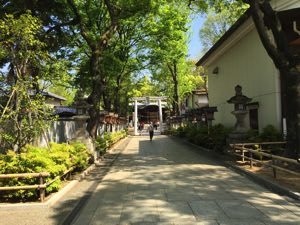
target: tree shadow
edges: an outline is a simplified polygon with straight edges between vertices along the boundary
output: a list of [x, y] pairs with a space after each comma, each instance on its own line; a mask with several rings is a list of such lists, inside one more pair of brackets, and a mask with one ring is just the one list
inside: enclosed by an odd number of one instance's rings
[[108, 164], [104, 164], [93, 172], [85, 181], [93, 184], [80, 198], [63, 202], [54, 207], [53, 219], [59, 224], [161, 224], [196, 224], [201, 222], [205, 224], [258, 224], [262, 225], [269, 224], [300, 224], [300, 208], [292, 202], [287, 201], [284, 197], [274, 194], [264, 188], [259, 186], [248, 179], [225, 167], [207, 153], [185, 143], [171, 139], [166, 136], [156, 136], [152, 142], [146, 136], [129, 138], [129, 143], [125, 151], [120, 154], [111, 168]]

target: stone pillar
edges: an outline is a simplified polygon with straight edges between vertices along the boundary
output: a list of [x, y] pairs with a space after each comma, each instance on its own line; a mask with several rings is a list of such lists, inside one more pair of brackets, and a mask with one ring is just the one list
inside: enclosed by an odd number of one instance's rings
[[159, 119], [160, 131], [162, 134], [163, 130], [163, 121], [162, 112], [161, 99], [158, 99], [159, 113]]
[[138, 113], [137, 100], [134, 100], [134, 135], [138, 135], [137, 127], [138, 117]]

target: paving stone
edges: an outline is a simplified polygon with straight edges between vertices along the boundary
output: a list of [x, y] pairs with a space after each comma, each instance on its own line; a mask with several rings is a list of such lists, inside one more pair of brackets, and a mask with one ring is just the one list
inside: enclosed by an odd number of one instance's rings
[[157, 208], [156, 201], [151, 199], [143, 199], [141, 200], [134, 200], [126, 202], [123, 207], [120, 219], [120, 223], [123, 224], [129, 223], [154, 222], [158, 222], [159, 220], [159, 214]]
[[164, 189], [152, 189], [148, 190], [143, 190], [135, 191], [133, 194], [133, 198], [134, 200], [149, 199], [168, 200], [167, 199]]
[[195, 193], [194, 193], [193, 189], [189, 190], [185, 190], [179, 189], [180, 190], [172, 189], [167, 189], [166, 192], [167, 200], [170, 201], [186, 201], [184, 202], [192, 201], [201, 200], [197, 194]]
[[207, 219], [220, 219], [220, 218], [224, 219], [228, 219], [221, 207], [214, 201], [211, 201], [203, 200], [201, 201], [195, 201], [189, 202], [189, 204], [192, 209], [192, 210], [196, 216], [198, 221], [201, 221]]
[[221, 165], [197, 151], [193, 147], [172, 139], [166, 136], [156, 136], [154, 141], [150, 142], [147, 136], [129, 138], [127, 147], [114, 162], [112, 167], [108, 167], [110, 159], [106, 159], [100, 166], [95, 168], [88, 177], [77, 185], [66, 195], [62, 201], [49, 209], [4, 211], [0, 206], [0, 225], [55, 225], [61, 223], [69, 212], [76, 206], [76, 202], [88, 194], [92, 195], [82, 206], [73, 218], [72, 224], [81, 225], [119, 225], [123, 224], [134, 225], [230, 225], [300, 225], [300, 208], [297, 204], [271, 192], [257, 185], [248, 179]]
[[219, 225], [216, 220], [201, 220], [201, 223], [200, 221], [198, 222], [192, 222], [176, 223], [175, 221], [174, 225], [184, 225], [182, 224], [187, 225]]
[[269, 218], [275, 218], [281, 215], [283, 216], [287, 214], [291, 214], [293, 213], [283, 207], [279, 205], [254, 205], [256, 208]]
[[281, 206], [287, 209], [291, 212], [300, 217], [300, 207], [296, 205], [291, 203], [288, 203]]
[[264, 219], [264, 221], [269, 221], [266, 223], [274, 223], [285, 224], [295, 223], [300, 224], [300, 217], [291, 212], [287, 212], [283, 211], [284, 212], [277, 210], [278, 214], [273, 213], [269, 213], [268, 218], [269, 219]]
[[264, 224], [267, 225], [299, 225], [299, 222], [298, 221], [294, 222], [295, 221], [291, 222], [286, 222], [288, 221], [280, 222], [268, 221], [264, 221]]
[[157, 201], [157, 209], [158, 207], [160, 221], [165, 222], [184, 223], [182, 224], [187, 223], [196, 222], [196, 219], [188, 203], [184, 202], [175, 202]]
[[91, 219], [89, 224], [92, 225], [112, 225], [119, 224], [120, 220], [120, 216], [122, 211], [122, 205], [113, 203], [107, 204], [108, 203], [103, 203], [98, 206], [96, 211], [94, 213], [92, 219]]
[[253, 219], [228, 219], [224, 220], [218, 220], [218, 224], [221, 225], [265, 225], [265, 223], [259, 220]]
[[227, 201], [229, 200], [217, 200], [217, 203], [222, 209], [229, 218], [236, 219], [260, 219], [264, 217], [265, 215], [249, 203], [243, 201], [233, 200]]

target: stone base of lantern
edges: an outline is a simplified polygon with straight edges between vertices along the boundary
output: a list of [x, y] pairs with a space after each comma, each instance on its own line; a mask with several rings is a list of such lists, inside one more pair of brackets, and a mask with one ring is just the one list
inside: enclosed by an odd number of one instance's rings
[[232, 113], [236, 118], [236, 122], [235, 127], [233, 132], [229, 134], [229, 136], [227, 139], [227, 144], [237, 143], [241, 143], [246, 141], [247, 137], [247, 133], [248, 129], [246, 125], [245, 124], [245, 119], [248, 113], [248, 111], [244, 110], [237, 110], [232, 112]]
[[241, 143], [245, 142], [247, 139], [247, 134], [245, 133], [240, 133], [234, 132], [229, 134], [227, 139], [226, 140], [227, 144]]

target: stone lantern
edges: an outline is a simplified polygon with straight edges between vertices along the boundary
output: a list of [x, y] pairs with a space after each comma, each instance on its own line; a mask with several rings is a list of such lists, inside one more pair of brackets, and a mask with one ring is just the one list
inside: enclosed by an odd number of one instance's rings
[[76, 111], [77, 115], [81, 116], [85, 116], [88, 115], [88, 111], [91, 106], [91, 105], [87, 103], [87, 100], [83, 95], [81, 91], [78, 91], [76, 98], [76, 100], [74, 104], [74, 106], [76, 109]]
[[247, 133], [248, 128], [245, 123], [245, 119], [248, 113], [246, 109], [246, 104], [250, 102], [252, 99], [247, 97], [242, 94], [242, 87], [238, 84], [235, 88], [235, 96], [231, 97], [227, 102], [231, 104], [234, 104], [234, 111], [230, 112], [236, 117], [236, 122], [234, 128], [234, 130], [229, 136], [231, 142], [235, 142], [239, 140], [243, 140], [246, 136], [246, 131]]

